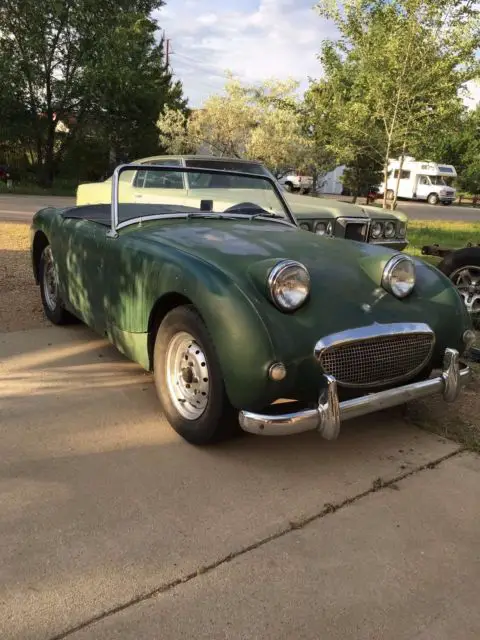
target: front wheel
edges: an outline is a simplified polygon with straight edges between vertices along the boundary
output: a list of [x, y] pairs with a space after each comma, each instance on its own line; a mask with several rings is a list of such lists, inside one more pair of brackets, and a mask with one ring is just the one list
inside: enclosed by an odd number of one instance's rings
[[437, 205], [439, 201], [439, 197], [438, 194], [434, 193], [433, 193], [429, 195], [427, 199], [428, 204], [433, 205]]
[[154, 350], [154, 375], [157, 392], [167, 419], [176, 432], [191, 444], [205, 445], [233, 435], [239, 428], [234, 411], [230, 404], [225, 391], [222, 374], [212, 340], [202, 319], [193, 306], [189, 305], [176, 308], [168, 313], [160, 325], [156, 338]]

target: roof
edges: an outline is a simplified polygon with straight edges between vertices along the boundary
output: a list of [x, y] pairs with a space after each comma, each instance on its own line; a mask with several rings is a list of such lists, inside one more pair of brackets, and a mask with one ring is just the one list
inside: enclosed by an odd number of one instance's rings
[[214, 160], [216, 161], [221, 160], [231, 162], [247, 163], [252, 164], [257, 164], [262, 165], [259, 161], [233, 157], [205, 155], [189, 154], [176, 155], [172, 154], [162, 154], [139, 159], [134, 161], [136, 163], [143, 163], [154, 160], [163, 159], [203, 160]]

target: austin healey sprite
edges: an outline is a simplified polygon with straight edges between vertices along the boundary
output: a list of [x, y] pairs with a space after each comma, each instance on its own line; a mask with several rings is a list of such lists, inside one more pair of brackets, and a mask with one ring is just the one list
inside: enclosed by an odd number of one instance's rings
[[[276, 182], [271, 177], [234, 171], [171, 166], [122, 165], [113, 172], [110, 203], [43, 209], [35, 214], [32, 226], [32, 266], [47, 317], [57, 326], [79, 318], [153, 375], [161, 406], [172, 427], [191, 444], [202, 445], [232, 434], [235, 428], [262, 435], [288, 435], [313, 429], [327, 439], [336, 439], [344, 420], [434, 394], [448, 402], [454, 401], [471, 373], [460, 357], [474, 339], [469, 316], [456, 290], [447, 277], [428, 264], [382, 246], [317, 235], [301, 230]], [[156, 184], [181, 183], [188, 172], [191, 187], [182, 201], [143, 196], [137, 201], [122, 202], [122, 184], [126, 173], [139, 170], [156, 172]]]

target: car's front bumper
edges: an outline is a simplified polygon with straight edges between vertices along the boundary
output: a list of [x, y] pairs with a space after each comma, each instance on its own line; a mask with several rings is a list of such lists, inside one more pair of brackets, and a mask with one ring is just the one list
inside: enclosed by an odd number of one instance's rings
[[317, 430], [325, 439], [332, 440], [338, 437], [342, 421], [371, 413], [435, 394], [441, 394], [446, 402], [455, 401], [463, 385], [467, 383], [471, 376], [470, 368], [460, 362], [458, 350], [446, 349], [443, 370], [440, 376], [344, 401], [339, 401], [336, 379], [332, 376], [325, 375], [326, 386], [318, 401], [318, 407], [280, 415], [255, 413], [242, 410], [239, 415], [240, 426], [247, 432], [263, 435], [290, 435], [312, 430]]

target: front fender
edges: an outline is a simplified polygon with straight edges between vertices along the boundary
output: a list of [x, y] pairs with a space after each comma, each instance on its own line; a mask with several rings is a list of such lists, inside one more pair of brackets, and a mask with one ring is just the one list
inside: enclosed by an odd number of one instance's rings
[[278, 398], [278, 384], [271, 381], [268, 376], [268, 369], [275, 360], [274, 348], [267, 328], [256, 307], [256, 293], [252, 290], [247, 293], [227, 275], [214, 266], [194, 256], [164, 247], [161, 256], [146, 255], [137, 244], [136, 252], [125, 246], [121, 249], [122, 259], [116, 264], [119, 289], [110, 288], [107, 294], [107, 324], [115, 343], [126, 342], [125, 334], [132, 342], [134, 333], [141, 342], [143, 353], [140, 358], [131, 348], [129, 355], [146, 367], [149, 358], [145, 352], [150, 316], [163, 296], [178, 295], [191, 301], [201, 315], [212, 338], [221, 367], [227, 393], [232, 405], [238, 408], [260, 408]]

